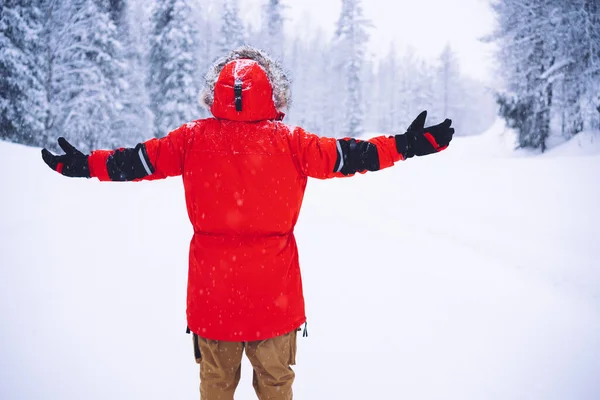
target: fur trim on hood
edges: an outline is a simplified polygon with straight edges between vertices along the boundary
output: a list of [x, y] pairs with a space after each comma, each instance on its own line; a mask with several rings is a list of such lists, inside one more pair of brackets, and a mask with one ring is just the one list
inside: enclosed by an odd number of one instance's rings
[[287, 112], [291, 103], [290, 80], [280, 64], [280, 63], [271, 58], [268, 54], [256, 48], [246, 45], [237, 48], [224, 57], [218, 59], [209, 70], [205, 77], [205, 86], [200, 95], [200, 102], [202, 106], [210, 110], [214, 101], [214, 92], [215, 86], [221, 72], [227, 63], [234, 60], [241, 59], [248, 59], [256, 61], [265, 72], [271, 84], [273, 92], [273, 102], [278, 112]]

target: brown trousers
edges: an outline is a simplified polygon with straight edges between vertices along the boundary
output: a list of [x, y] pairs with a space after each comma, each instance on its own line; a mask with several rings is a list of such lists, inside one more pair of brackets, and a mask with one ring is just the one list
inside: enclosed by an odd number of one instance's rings
[[200, 364], [200, 400], [233, 400], [235, 391], [241, 376], [241, 361], [244, 350], [253, 367], [253, 386], [259, 400], [292, 400], [292, 384], [296, 375], [289, 365], [295, 365], [296, 341], [296, 330], [287, 334], [266, 340], [247, 342], [231, 342], [212, 340], [193, 335], [196, 361]]

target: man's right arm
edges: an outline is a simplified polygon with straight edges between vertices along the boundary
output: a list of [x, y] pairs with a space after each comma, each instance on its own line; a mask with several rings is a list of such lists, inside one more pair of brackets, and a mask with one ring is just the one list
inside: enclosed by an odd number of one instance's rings
[[42, 150], [42, 157], [49, 167], [66, 176], [75, 177], [95, 177], [102, 181], [132, 181], [162, 179], [171, 176], [181, 175], [183, 171], [183, 166], [186, 143], [189, 135], [189, 128], [184, 125], [162, 138], [149, 140], [138, 144], [132, 148], [122, 148], [115, 150], [95, 150], [89, 155], [85, 155], [72, 146], [63, 138], [59, 138], [59, 145], [65, 151], [64, 155], [52, 155], [47, 149]]

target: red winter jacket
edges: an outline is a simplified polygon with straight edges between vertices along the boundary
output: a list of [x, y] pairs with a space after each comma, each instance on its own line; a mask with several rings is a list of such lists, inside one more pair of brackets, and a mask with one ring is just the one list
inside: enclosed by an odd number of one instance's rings
[[214, 88], [213, 118], [187, 123], [160, 139], [152, 139], [131, 149], [91, 152], [89, 163], [91, 176], [104, 180], [149, 180], [175, 176], [183, 176], [188, 215], [195, 231], [190, 245], [187, 301], [187, 320], [190, 330], [204, 338], [229, 341], [250, 341], [266, 339], [290, 332], [304, 323], [306, 319], [294, 227], [298, 218], [308, 177], [323, 179], [390, 167], [403, 157], [397, 152], [394, 137], [379, 137], [366, 141], [320, 137], [278, 121], [279, 114], [274, 105], [272, 89], [265, 71], [257, 62], [249, 60], [234, 60], [225, 65]]

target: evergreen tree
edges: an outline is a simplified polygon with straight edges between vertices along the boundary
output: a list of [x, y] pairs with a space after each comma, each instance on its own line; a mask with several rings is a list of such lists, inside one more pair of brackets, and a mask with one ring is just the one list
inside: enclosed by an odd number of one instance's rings
[[202, 68], [200, 72], [202, 78], [213, 61], [217, 58], [223, 55], [221, 50], [220, 37], [222, 10], [214, 7], [202, 7], [199, 6], [195, 8], [196, 10], [196, 18], [202, 28], [198, 31], [201, 49], [199, 53], [202, 59], [200, 61], [204, 60], [206, 68]]
[[[196, 51], [198, 64], [197, 68], [198, 82], [204, 82], [204, 76], [217, 56], [216, 52], [217, 46], [213, 39], [219, 36], [215, 34], [214, 29], [218, 24], [218, 18], [213, 22], [213, 16], [214, 10], [211, 14], [209, 7], [205, 6], [206, 0], [189, 0], [189, 4], [192, 9], [196, 33]], [[202, 115], [206, 114], [204, 108], [200, 108]]]
[[[363, 124], [365, 107], [364, 106], [361, 79], [365, 60], [366, 46], [368, 38], [367, 29], [371, 24], [364, 17], [360, 0], [342, 0], [342, 8], [340, 17], [337, 23], [334, 41], [336, 63], [335, 70], [344, 81], [339, 88], [343, 88], [341, 95], [343, 99], [344, 109], [343, 134], [348, 136], [355, 137], [361, 136], [364, 129]], [[335, 87], [334, 94], [340, 93], [339, 89]]]
[[119, 102], [117, 106], [118, 114], [111, 127], [122, 140], [122, 145], [131, 145], [141, 141], [153, 132], [153, 117], [149, 107], [149, 99], [145, 83], [147, 79], [145, 52], [142, 45], [142, 39], [133, 27], [134, 22], [130, 2], [123, 0], [111, 0], [108, 5], [108, 12], [116, 28], [121, 45], [114, 57], [125, 67], [120, 69], [121, 74], [115, 82], [115, 88]]
[[401, 54], [397, 73], [398, 79], [396, 84], [398, 88], [397, 95], [398, 100], [397, 104], [398, 110], [398, 126], [402, 129], [406, 129], [417, 115], [424, 110], [428, 110], [428, 120], [437, 121], [440, 117], [436, 114], [434, 101], [439, 94], [435, 92], [435, 73], [434, 68], [426, 63], [416, 55], [415, 50], [409, 47]]
[[340, 105], [331, 99], [330, 87], [331, 71], [332, 62], [330, 57], [331, 51], [329, 45], [322, 40], [323, 32], [318, 29], [310, 38], [296, 37], [293, 43], [292, 50], [286, 56], [292, 75], [291, 84], [294, 101], [285, 121], [299, 125], [312, 132], [330, 135], [337, 133], [332, 127], [333, 125], [331, 121], [336, 112], [340, 112]]
[[[110, 17], [113, 22], [117, 27], [124, 26], [128, 24], [127, 17], [127, 13], [129, 6], [127, 0], [108, 0], [107, 5]], [[105, 1], [102, 2], [105, 3]]]
[[262, 43], [266, 50], [274, 57], [280, 60], [283, 58], [284, 37], [283, 26], [284, 19], [282, 14], [285, 7], [280, 0], [268, 0], [267, 3], [263, 8], [262, 35]]
[[46, 124], [50, 137], [66, 136], [78, 147], [85, 149], [104, 147], [112, 147], [121, 144], [118, 135], [111, 127], [112, 123], [118, 115], [120, 103], [118, 99], [117, 80], [124, 66], [115, 57], [120, 47], [115, 26], [106, 12], [98, 8], [97, 4], [91, 0], [73, 0], [69, 2], [48, 2], [46, 10], [48, 16], [46, 33], [48, 40], [46, 57], [47, 73], [46, 88], [50, 106], [50, 111]]
[[477, 110], [483, 107], [485, 103], [490, 104], [483, 98], [477, 98], [477, 96], [482, 94], [476, 84], [461, 75], [459, 63], [455, 53], [450, 44], [447, 44], [438, 58], [438, 65], [436, 70], [435, 85], [435, 90], [437, 94], [433, 99], [435, 103], [432, 108], [432, 117], [439, 119], [451, 118], [454, 126], [458, 135], [466, 135], [476, 133], [481, 133], [481, 131], [474, 131], [482, 125], [476, 121], [481, 117], [487, 114], [484, 110]]
[[553, 58], [548, 46], [551, 36], [547, 36], [550, 20], [547, 14], [547, 7], [539, 0], [526, 0], [518, 5], [517, 0], [507, 0], [494, 6], [500, 18], [499, 31], [496, 36], [501, 39], [501, 49], [508, 57], [502, 57], [503, 69], [506, 74], [507, 85], [510, 92], [514, 93], [507, 102], [505, 97], [499, 98], [502, 112], [525, 117], [526, 121], [515, 122], [514, 127], [518, 129], [520, 146], [545, 149], [550, 127], [549, 105], [547, 100], [551, 99], [550, 93], [551, 87], [546, 85], [540, 78], [551, 65]]
[[561, 98], [564, 109], [563, 127], [567, 136], [571, 136], [585, 129], [600, 130], [600, 3], [595, 0], [576, 0], [562, 3], [561, 23], [556, 33], [559, 39], [561, 58], [563, 68], [554, 68], [558, 71], [553, 74], [548, 74], [548, 79], [562, 79], [563, 98]]
[[567, 2], [560, 0], [506, 0], [492, 4], [498, 15], [499, 28], [493, 37], [499, 44], [499, 60], [505, 73], [507, 91], [498, 96], [502, 114], [512, 126], [518, 130], [520, 146], [545, 150], [553, 127], [560, 120], [561, 135], [567, 138], [587, 128], [600, 129], [600, 100], [598, 94], [600, 90], [600, 7], [596, 0], [575, 0]]
[[460, 81], [460, 71], [457, 59], [450, 45], [447, 44], [439, 57], [438, 82], [438, 87], [441, 101], [440, 110], [441, 115], [450, 115], [452, 110], [460, 99], [458, 95], [461, 89], [457, 86]]
[[228, 53], [232, 50], [243, 45], [245, 42], [245, 34], [243, 25], [239, 15], [239, 7], [238, 0], [224, 0], [223, 4], [221, 25], [219, 42], [220, 46], [220, 55], [224, 55]]
[[151, 40], [149, 85], [150, 89], [151, 108], [155, 117], [155, 136], [162, 136], [186, 122], [197, 119], [201, 116], [197, 99], [199, 88], [197, 52], [198, 51], [196, 24], [188, 2], [181, 0], [160, 0], [153, 13], [153, 31]]
[[311, 107], [310, 102], [312, 99], [306, 89], [309, 84], [308, 80], [310, 79], [309, 73], [304, 58], [307, 52], [305, 43], [298, 37], [295, 37], [291, 46], [291, 51], [287, 54], [287, 58], [291, 71], [290, 76], [291, 86], [291, 90], [294, 96], [294, 101], [293, 105], [286, 116], [286, 121], [291, 121], [295, 124], [310, 129], [307, 125], [307, 120]]
[[363, 120], [362, 124], [363, 128], [362, 135], [366, 135], [365, 131], [372, 131], [376, 129], [378, 116], [379, 112], [373, 111], [372, 106], [377, 102], [377, 94], [375, 90], [378, 82], [378, 77], [375, 70], [375, 64], [373, 60], [369, 59], [365, 59], [364, 63], [361, 69], [360, 84], [361, 101], [363, 105]]
[[43, 15], [38, 1], [32, 0], [3, 0], [0, 9], [0, 77], [0, 138], [16, 142], [34, 145], [44, 145], [44, 123], [47, 112], [47, 106], [43, 72], [40, 66], [40, 59], [39, 55], [43, 50], [42, 30], [43, 26]]
[[374, 129], [381, 132], [392, 132], [399, 129], [399, 115], [400, 110], [399, 103], [399, 95], [398, 91], [400, 80], [399, 73], [398, 57], [393, 45], [392, 45], [388, 54], [384, 59], [380, 60], [377, 75], [377, 82], [376, 99], [371, 103], [373, 104], [372, 113], [376, 118]]

